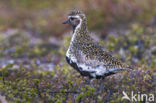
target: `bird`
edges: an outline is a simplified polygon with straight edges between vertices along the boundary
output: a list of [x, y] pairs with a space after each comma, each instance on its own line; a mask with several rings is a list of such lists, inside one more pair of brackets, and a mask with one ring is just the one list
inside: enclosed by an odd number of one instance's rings
[[[122, 62], [118, 59], [112, 56], [109, 52], [104, 50], [103, 47], [96, 42], [94, 40], [90, 35], [89, 31], [88, 31], [86, 15], [81, 11], [77, 10], [71, 10], [68, 15], [68, 19], [63, 22], [63, 24], [67, 24], [71, 25], [73, 30], [72, 37], [70, 42], [69, 47], [66, 53], [66, 59], [67, 63], [73, 67], [76, 70], [83, 76], [86, 76], [90, 78], [103, 79], [104, 81], [104, 78], [113, 74], [115, 74], [123, 70], [128, 70], [132, 68], [128, 65]], [[104, 83], [102, 83], [100, 88], [102, 88], [102, 87]]]

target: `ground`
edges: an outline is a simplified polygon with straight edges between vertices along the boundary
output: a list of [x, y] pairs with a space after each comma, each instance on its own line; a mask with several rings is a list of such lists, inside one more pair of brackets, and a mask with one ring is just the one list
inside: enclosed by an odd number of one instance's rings
[[[42, 3], [29, 0], [23, 0], [19, 4], [16, 0], [11, 2], [6, 1], [0, 3], [0, 14], [2, 14], [0, 18], [0, 102], [5, 103], [66, 103], [80, 102], [87, 103], [101, 103], [105, 102], [112, 103], [126, 103], [131, 101], [126, 100], [122, 100], [124, 90], [129, 96], [133, 90], [135, 94], [141, 93], [149, 95], [153, 93], [156, 97], [156, 40], [155, 42], [156, 34], [156, 22], [154, 18], [155, 16], [154, 6], [155, 2], [150, 0], [139, 3], [134, 1], [132, 2], [128, 1], [126, 2], [118, 0], [118, 3], [112, 0], [103, 2], [99, 2], [89, 1], [82, 3], [84, 1], [79, 2], [88, 16], [88, 23], [89, 29], [93, 38], [108, 51], [109, 51], [116, 57], [120, 59], [124, 62], [135, 67], [133, 71], [125, 71], [105, 78], [104, 89], [98, 92], [97, 91], [101, 83], [101, 80], [92, 79], [90, 84], [85, 83], [86, 78], [82, 76], [68, 64], [65, 59], [65, 55], [72, 35], [71, 28], [63, 26], [61, 23], [67, 15], [64, 10], [68, 11], [71, 7], [68, 5], [74, 5], [73, 1], [67, 0], [71, 3], [63, 3], [60, 1], [53, 4], [46, 1]], [[122, 9], [127, 7], [127, 2], [129, 2], [130, 9]], [[106, 4], [103, 8], [102, 4]], [[65, 9], [60, 5], [64, 5]], [[117, 6], [121, 4], [121, 8]], [[63, 18], [56, 18], [60, 16]], [[115, 11], [117, 8], [118, 12]], [[93, 20], [97, 22], [92, 22]]]

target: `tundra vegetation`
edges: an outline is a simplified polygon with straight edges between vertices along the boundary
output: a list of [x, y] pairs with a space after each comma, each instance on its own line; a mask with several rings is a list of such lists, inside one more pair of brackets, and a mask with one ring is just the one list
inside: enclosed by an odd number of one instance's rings
[[[77, 1], [67, 0], [66, 2], [58, 0], [57, 1], [43, 0], [1, 0], [0, 3], [0, 73], [0, 102], [17, 103], [71, 103], [75, 102], [77, 103], [81, 102], [86, 103], [101, 103], [105, 102], [112, 103], [127, 103], [129, 100], [122, 100], [123, 95], [122, 92], [124, 91], [130, 95], [132, 91], [136, 94], [148, 94], [146, 95], [153, 94], [156, 96], [156, 26], [156, 0], [105, 0], [101, 1], [87, 0], [81, 0]], [[78, 8], [86, 13], [88, 25], [94, 39], [98, 41], [103, 47], [109, 51], [116, 57], [128, 64], [137, 67], [133, 72], [122, 72], [112, 76], [105, 78], [105, 86], [102, 91], [96, 92], [96, 89], [99, 87], [101, 80], [93, 79], [90, 84], [86, 84], [85, 79], [79, 73], [66, 63], [65, 54], [68, 47], [72, 35], [70, 27], [64, 26], [60, 23], [65, 20], [68, 12], [71, 8]]]

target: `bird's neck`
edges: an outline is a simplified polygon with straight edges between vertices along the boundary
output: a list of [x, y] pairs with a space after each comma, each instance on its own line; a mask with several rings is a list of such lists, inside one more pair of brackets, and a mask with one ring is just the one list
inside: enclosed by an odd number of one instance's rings
[[80, 23], [75, 27], [73, 27], [73, 34], [71, 42], [91, 42], [92, 40], [92, 39], [89, 35], [87, 25], [86, 20], [84, 20], [80, 21]]

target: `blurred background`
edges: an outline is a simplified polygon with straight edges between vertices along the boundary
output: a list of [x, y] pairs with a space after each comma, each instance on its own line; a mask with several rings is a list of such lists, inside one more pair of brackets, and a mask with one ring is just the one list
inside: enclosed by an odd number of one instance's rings
[[[0, 3], [0, 99], [1, 103], [17, 103], [40, 102], [47, 103], [56, 102], [60, 103], [69, 102], [86, 102], [98, 103], [103, 101], [113, 103], [121, 102], [122, 90], [132, 91], [139, 91], [145, 93], [155, 93], [156, 81], [156, 0], [97, 0], [99, 1], [91, 0], [65, 0], [67, 1], [59, 0], [1, 0]], [[65, 62], [65, 54], [69, 44], [72, 34], [72, 28], [67, 25], [62, 25], [62, 23], [67, 17], [70, 10], [75, 9], [73, 8], [81, 10], [86, 14], [89, 31], [95, 40], [100, 41], [99, 43], [116, 57], [130, 65], [134, 65], [138, 67], [135, 73], [123, 73], [106, 79], [107, 83], [106, 88], [112, 92], [108, 93], [104, 90], [96, 94], [95, 89], [100, 85], [100, 81], [93, 80], [91, 85], [86, 85], [83, 78], [72, 68]], [[75, 93], [68, 94], [67, 91], [73, 91], [82, 91], [79, 93]], [[56, 90], [64, 93], [52, 93]]]
[[65, 2], [60, 0], [56, 1], [52, 0], [20, 0], [22, 1], [16, 0], [11, 1], [9, 0], [4, 0], [0, 2], [0, 11], [1, 15], [0, 20], [0, 30], [5, 30], [9, 28], [16, 28], [21, 29], [32, 32], [35, 34], [45, 37], [49, 36], [47, 35], [58, 36], [56, 37], [61, 36], [63, 35], [65, 31], [69, 31], [69, 29], [66, 29], [67, 27], [61, 25], [61, 23], [65, 18], [70, 10], [74, 8], [79, 9], [86, 13], [88, 22], [88, 27], [89, 25], [90, 30], [97, 30], [101, 32], [106, 32], [108, 27], [113, 27], [117, 28], [120, 24], [124, 26], [130, 23], [137, 22], [142, 24], [140, 25], [154, 25], [155, 23], [156, 10], [155, 7], [156, 4], [154, 0], [121, 0], [105, 0], [101, 1], [87, 0], [83, 1], [83, 0], [76, 1], [68, 0]]

